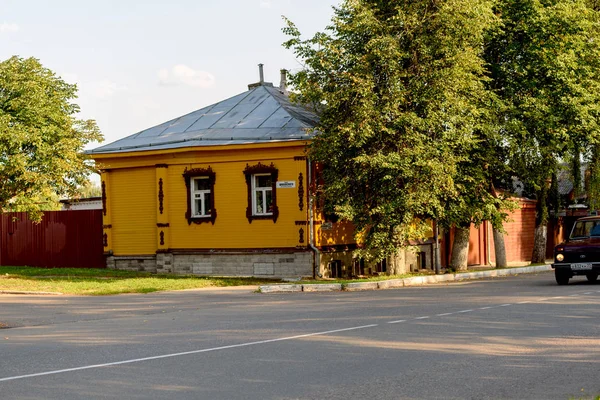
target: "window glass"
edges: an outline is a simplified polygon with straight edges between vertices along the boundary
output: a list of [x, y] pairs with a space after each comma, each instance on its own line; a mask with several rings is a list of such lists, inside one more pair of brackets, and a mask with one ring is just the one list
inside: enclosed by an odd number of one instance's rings
[[194, 179], [194, 189], [197, 190], [210, 190], [210, 180], [207, 178], [197, 178], [199, 179]]
[[200, 178], [193, 178], [192, 194], [192, 199], [193, 203], [192, 208], [192, 215], [196, 217], [201, 217], [210, 216], [212, 207], [211, 201], [210, 188], [210, 179], [207, 177], [202, 177]]
[[210, 192], [206, 192], [208, 193], [204, 193], [204, 215], [210, 215], [212, 210], [211, 197]]
[[571, 238], [583, 237], [596, 236], [600, 236], [600, 223], [597, 221], [580, 221], [576, 223], [571, 235]]
[[271, 175], [260, 175], [255, 177], [256, 179], [256, 184], [255, 182], [256, 187], [269, 188], [273, 187], [272, 186], [272, 180]]
[[255, 192], [256, 212], [258, 214], [262, 214], [265, 212], [264, 209], [264, 200], [262, 194], [264, 193], [260, 190], [256, 191]]
[[265, 208], [267, 213], [271, 213], [273, 212], [272, 201], [272, 190], [269, 190], [265, 191]]
[[202, 199], [200, 198], [196, 198], [195, 203], [194, 211], [194, 216], [201, 216], [202, 214], [201, 209], [202, 211]]

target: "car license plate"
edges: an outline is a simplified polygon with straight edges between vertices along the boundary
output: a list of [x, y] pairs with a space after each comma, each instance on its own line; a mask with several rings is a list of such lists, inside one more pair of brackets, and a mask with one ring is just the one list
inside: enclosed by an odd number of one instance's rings
[[591, 270], [592, 268], [592, 264], [590, 263], [575, 263], [571, 264], [571, 269], [574, 270]]

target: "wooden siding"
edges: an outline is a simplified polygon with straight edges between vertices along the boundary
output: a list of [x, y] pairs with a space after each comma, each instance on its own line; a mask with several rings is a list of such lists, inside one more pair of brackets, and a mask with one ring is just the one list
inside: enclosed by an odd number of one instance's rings
[[[306, 207], [303, 203], [303, 211], [299, 209], [298, 182], [298, 175], [305, 170], [305, 162], [293, 161], [293, 158], [275, 160], [266, 158], [259, 161], [269, 166], [272, 162], [279, 172], [279, 181], [296, 181], [296, 188], [277, 189], [277, 205], [279, 209], [279, 217], [276, 222], [269, 220], [253, 220], [250, 224], [245, 216], [248, 203], [247, 186], [243, 172], [246, 166], [246, 162], [209, 163], [169, 166], [168, 171], [168, 186], [170, 226], [170, 243], [173, 248], [251, 248], [294, 247], [303, 245], [299, 240], [299, 229], [303, 227], [295, 225], [295, 221], [306, 221]], [[185, 217], [188, 195], [182, 174], [185, 168], [206, 168], [210, 166], [216, 175], [214, 190], [214, 208], [217, 212], [216, 223], [189, 224]], [[307, 245], [307, 229], [304, 225], [304, 244]]]
[[156, 250], [156, 204], [157, 200], [155, 178], [155, 167], [147, 168], [135, 168], [124, 170], [112, 170], [108, 172], [110, 179], [110, 190], [107, 194], [110, 205], [112, 232], [112, 248], [115, 255], [136, 255], [153, 254]]
[[[236, 249], [291, 248], [308, 246], [307, 199], [308, 186], [304, 142], [291, 147], [287, 143], [279, 147], [270, 145], [263, 148], [241, 148], [178, 152], [148, 156], [117, 157], [102, 160], [110, 189], [107, 195], [109, 208], [111, 242], [109, 248], [116, 256], [154, 254], [157, 250], [182, 249]], [[244, 172], [247, 165], [255, 165], [259, 162], [264, 165], [274, 165], [278, 172], [278, 181], [295, 181], [295, 188], [277, 188], [278, 220], [254, 220], [250, 223], [246, 217], [246, 209], [248, 205], [248, 192]], [[184, 170], [209, 167], [215, 172], [214, 205], [217, 215], [215, 222], [189, 223], [186, 217], [188, 194], [183, 176]], [[162, 179], [164, 212], [160, 215], [159, 179]], [[300, 191], [300, 173], [302, 177], [302, 187]]]

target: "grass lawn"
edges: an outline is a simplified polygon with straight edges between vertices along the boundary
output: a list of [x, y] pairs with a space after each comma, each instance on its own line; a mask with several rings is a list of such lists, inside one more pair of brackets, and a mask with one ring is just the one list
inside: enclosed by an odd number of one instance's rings
[[[183, 276], [171, 275], [160, 275], [148, 273], [86, 268], [74, 269], [23, 267], [6, 267], [0, 266], [0, 291], [52, 292], [65, 294], [88, 295], [108, 295], [126, 293], [148, 293], [158, 291], [164, 291], [218, 287], [273, 284], [283, 282], [279, 280], [260, 278]], [[417, 273], [392, 276], [384, 275], [359, 279], [342, 279], [306, 280], [291, 282], [296, 284], [319, 283], [323, 284], [332, 283], [368, 282], [395, 279], [399, 279], [425, 274]]]
[[280, 282], [275, 280], [252, 278], [239, 278], [235, 277], [227, 278], [163, 275], [138, 272], [119, 271], [104, 269], [52, 269], [29, 267], [0, 267], [0, 291], [56, 292], [66, 294], [89, 295], [108, 295], [126, 293], [147, 293], [151, 292], [202, 288], [250, 285], [256, 285]]

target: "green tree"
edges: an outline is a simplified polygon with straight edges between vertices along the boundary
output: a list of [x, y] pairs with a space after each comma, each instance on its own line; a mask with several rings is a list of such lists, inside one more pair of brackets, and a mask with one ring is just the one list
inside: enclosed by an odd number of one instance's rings
[[77, 120], [79, 106], [72, 101], [76, 98], [77, 86], [66, 83], [34, 58], [25, 59], [15, 56], [0, 63], [0, 206], [1, 210], [22, 211], [31, 211], [34, 218], [40, 218], [40, 211], [53, 207], [59, 196], [69, 196], [76, 192], [78, 187], [87, 182], [88, 173], [93, 171], [82, 151], [85, 145], [93, 141], [102, 141], [102, 136], [94, 120]]
[[[456, 183], [461, 168], [467, 169], [472, 161], [471, 155], [483, 142], [481, 136], [487, 124], [489, 96], [484, 84], [485, 70], [481, 55], [485, 31], [495, 22], [490, 0], [416, 0], [345, 0], [334, 12], [332, 23], [326, 30], [305, 41], [291, 21], [283, 31], [291, 38], [285, 43], [304, 63], [305, 68], [292, 76], [291, 80], [298, 92], [296, 101], [311, 104], [321, 112], [319, 132], [310, 149], [310, 157], [324, 165], [325, 197], [339, 216], [353, 222], [365, 240], [363, 255], [378, 259], [394, 252], [412, 239], [421, 238], [428, 227], [425, 219], [430, 218], [451, 222], [455, 219], [445, 214], [449, 205], [465, 201], [461, 195], [468, 193], [473, 182], [463, 179], [464, 191]], [[456, 216], [474, 209], [469, 203], [462, 212], [456, 204]], [[491, 186], [476, 179], [475, 186]]]
[[101, 197], [102, 193], [101, 187], [96, 182], [88, 181], [78, 188], [78, 190], [74, 197], [78, 198], [82, 198]]
[[[499, 191], [495, 187], [505, 187], [503, 182], [510, 177], [504, 152], [500, 144], [502, 139], [493, 118], [487, 118], [488, 125], [485, 130], [476, 133], [479, 138], [477, 145], [472, 148], [468, 158], [458, 164], [457, 173], [454, 180], [458, 196], [447, 201], [444, 213], [439, 222], [446, 230], [454, 227], [455, 231], [449, 267], [454, 270], [467, 270], [468, 253], [471, 225], [479, 226], [485, 221], [490, 221], [494, 230], [494, 238], [496, 253], [496, 266], [501, 267], [506, 267], [503, 239], [503, 223], [508, 217], [508, 211], [515, 209], [516, 204], [511, 198], [511, 192], [503, 190]], [[492, 111], [496, 108], [491, 106]]]
[[537, 202], [535, 245], [531, 262], [544, 262], [547, 236], [546, 227], [548, 221], [549, 192], [552, 175], [556, 173], [559, 161], [598, 142], [598, 127], [600, 83], [599, 74], [600, 51], [598, 31], [598, 13], [581, 0], [497, 0], [496, 12], [502, 19], [502, 27], [491, 34], [486, 46], [486, 59], [489, 65], [492, 88], [503, 102], [504, 106], [502, 113], [504, 144], [510, 154], [510, 164], [515, 173], [527, 187], [533, 188]]

